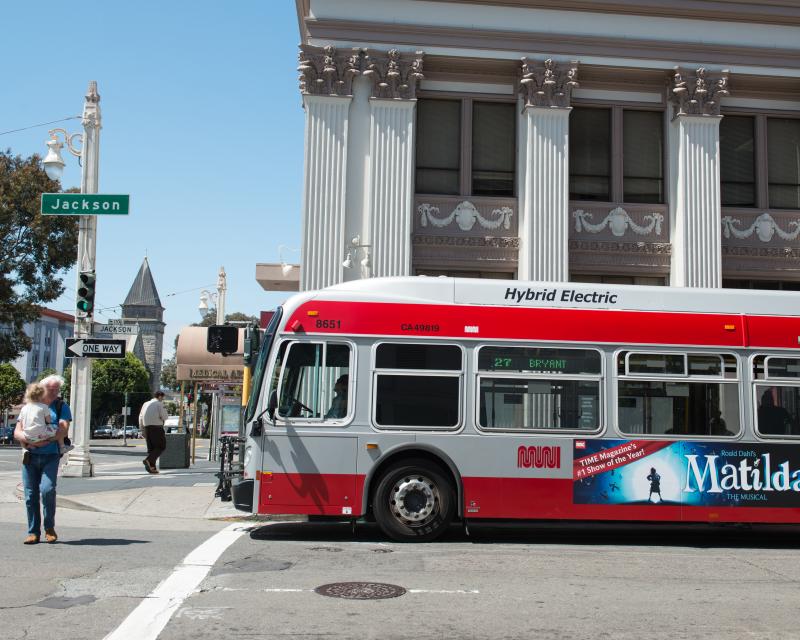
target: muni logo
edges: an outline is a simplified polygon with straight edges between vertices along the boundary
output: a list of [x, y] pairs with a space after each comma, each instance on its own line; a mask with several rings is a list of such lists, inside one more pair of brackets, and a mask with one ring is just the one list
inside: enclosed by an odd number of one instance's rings
[[519, 446], [517, 454], [517, 464], [518, 468], [560, 468], [560, 447], [556, 446]]

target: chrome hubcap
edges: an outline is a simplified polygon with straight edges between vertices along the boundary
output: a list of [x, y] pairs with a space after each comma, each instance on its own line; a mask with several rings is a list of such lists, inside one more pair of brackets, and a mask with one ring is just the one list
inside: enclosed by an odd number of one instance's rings
[[402, 477], [394, 484], [390, 498], [390, 509], [395, 518], [405, 525], [418, 526], [426, 524], [435, 516], [439, 499], [438, 490], [433, 482], [427, 477], [420, 475]]

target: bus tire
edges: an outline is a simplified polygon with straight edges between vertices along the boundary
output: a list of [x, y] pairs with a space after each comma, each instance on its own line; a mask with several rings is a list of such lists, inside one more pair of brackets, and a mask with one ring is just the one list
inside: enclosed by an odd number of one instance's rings
[[425, 542], [435, 540], [446, 532], [454, 517], [456, 502], [455, 491], [452, 483], [440, 469], [426, 460], [412, 459], [399, 462], [389, 467], [382, 476], [376, 488], [373, 504], [373, 512], [380, 529], [389, 537], [398, 542]]

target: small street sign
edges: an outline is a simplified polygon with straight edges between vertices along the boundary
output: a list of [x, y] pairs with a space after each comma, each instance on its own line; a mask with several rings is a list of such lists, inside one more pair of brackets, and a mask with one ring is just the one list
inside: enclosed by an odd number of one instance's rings
[[76, 357], [99, 358], [105, 359], [114, 358], [124, 358], [125, 354], [125, 350], [126, 340], [86, 339], [88, 338], [67, 338], [66, 343], [66, 351], [65, 356], [72, 358]]
[[130, 195], [85, 194], [75, 193], [43, 193], [41, 197], [41, 215], [96, 215], [100, 214], [113, 215], [128, 215]]
[[107, 324], [93, 324], [93, 334], [98, 337], [104, 338], [116, 335], [135, 335], [139, 333], [139, 325], [124, 325], [113, 323]]

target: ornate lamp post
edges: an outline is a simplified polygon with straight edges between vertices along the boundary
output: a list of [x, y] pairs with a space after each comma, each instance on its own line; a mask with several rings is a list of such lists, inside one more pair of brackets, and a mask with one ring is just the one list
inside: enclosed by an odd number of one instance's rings
[[[89, 81], [82, 117], [83, 133], [69, 134], [63, 129], [54, 129], [49, 131], [51, 138], [47, 143], [48, 151], [43, 163], [47, 175], [54, 180], [60, 179], [65, 165], [60, 152], [64, 145], [59, 140], [59, 135], [63, 136], [68, 151], [82, 160], [81, 183], [81, 193], [94, 194], [98, 192], [99, 138], [101, 126], [101, 115], [96, 81]], [[92, 377], [91, 360], [87, 358], [73, 358], [70, 405], [74, 421], [73, 437], [75, 448], [70, 453], [66, 464], [63, 469], [63, 476], [86, 477], [93, 475], [93, 465], [90, 454], [90, 433]], [[79, 230], [77, 260], [78, 284], [75, 289], [81, 288], [80, 273], [84, 271], [95, 271], [97, 220], [94, 215], [80, 215], [79, 220]], [[76, 338], [91, 338], [93, 319], [93, 308], [86, 312], [76, 314], [74, 333]], [[80, 141], [80, 148], [76, 148], [76, 141]]]

